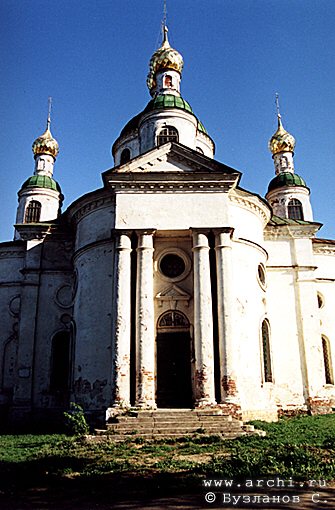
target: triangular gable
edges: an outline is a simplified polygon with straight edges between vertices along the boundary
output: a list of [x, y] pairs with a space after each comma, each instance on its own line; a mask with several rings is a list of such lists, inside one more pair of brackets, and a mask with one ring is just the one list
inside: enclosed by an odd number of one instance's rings
[[164, 302], [169, 301], [171, 309], [175, 309], [178, 301], [184, 301], [188, 305], [191, 298], [190, 294], [185, 291], [173, 283], [172, 285], [157, 294], [156, 298], [159, 302], [160, 306], [162, 306]]
[[114, 178], [116, 174], [143, 173], [155, 172], [169, 173], [173, 172], [216, 173], [228, 174], [237, 178], [241, 175], [238, 171], [181, 144], [169, 142], [159, 147], [156, 147], [145, 153], [134, 158], [123, 165], [118, 166], [106, 171], [102, 175], [105, 184], [108, 184], [111, 177]]

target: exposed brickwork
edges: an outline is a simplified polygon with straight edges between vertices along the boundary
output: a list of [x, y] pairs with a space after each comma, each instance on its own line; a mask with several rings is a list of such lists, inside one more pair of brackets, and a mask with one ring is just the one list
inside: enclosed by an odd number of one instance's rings
[[222, 387], [227, 396], [236, 396], [237, 392], [236, 384], [235, 380], [227, 376], [223, 376], [222, 381]]
[[217, 406], [224, 412], [224, 413], [236, 419], [241, 420], [242, 418], [242, 413], [241, 406], [237, 404], [231, 403], [222, 403]]
[[307, 399], [307, 403], [310, 414], [314, 415], [319, 414], [329, 414], [333, 412], [332, 409], [331, 403], [329, 399], [323, 399], [315, 397], [310, 397]]

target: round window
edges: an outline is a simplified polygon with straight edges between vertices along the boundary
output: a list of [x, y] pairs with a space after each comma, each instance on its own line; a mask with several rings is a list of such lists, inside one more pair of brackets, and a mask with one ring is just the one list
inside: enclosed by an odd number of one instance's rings
[[168, 254], [163, 256], [159, 263], [161, 273], [168, 278], [176, 278], [183, 274], [186, 268], [184, 260], [179, 256], [175, 254]]

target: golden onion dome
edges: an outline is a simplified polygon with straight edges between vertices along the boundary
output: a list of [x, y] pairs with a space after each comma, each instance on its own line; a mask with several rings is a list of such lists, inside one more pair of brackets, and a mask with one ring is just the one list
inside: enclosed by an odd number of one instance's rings
[[273, 155], [282, 152], [294, 152], [295, 144], [296, 142], [294, 137], [289, 133], [285, 130], [282, 124], [280, 114], [278, 114], [278, 128], [272, 137], [269, 142], [269, 149]]
[[170, 46], [167, 35], [168, 28], [164, 25], [163, 33], [164, 33], [162, 46], [155, 51], [150, 60], [149, 67], [149, 71], [147, 79], [147, 85], [150, 91], [154, 88], [156, 84], [155, 77], [156, 73], [165, 69], [171, 69], [175, 70], [181, 74], [183, 67], [183, 58], [181, 54]]
[[48, 119], [46, 131], [34, 141], [32, 145], [32, 150], [35, 156], [42, 154], [47, 154], [52, 156], [55, 160], [59, 152], [59, 146], [57, 141], [53, 137], [50, 130], [50, 119]]

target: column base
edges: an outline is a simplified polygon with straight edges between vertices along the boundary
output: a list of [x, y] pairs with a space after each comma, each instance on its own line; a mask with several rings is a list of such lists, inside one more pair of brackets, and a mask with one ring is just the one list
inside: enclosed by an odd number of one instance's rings
[[155, 401], [147, 401], [145, 402], [137, 402], [135, 403], [135, 407], [142, 410], [155, 410], [157, 409], [157, 405]]
[[195, 408], [209, 408], [216, 407], [217, 405], [216, 401], [207, 398], [204, 398], [196, 400], [195, 404]]

